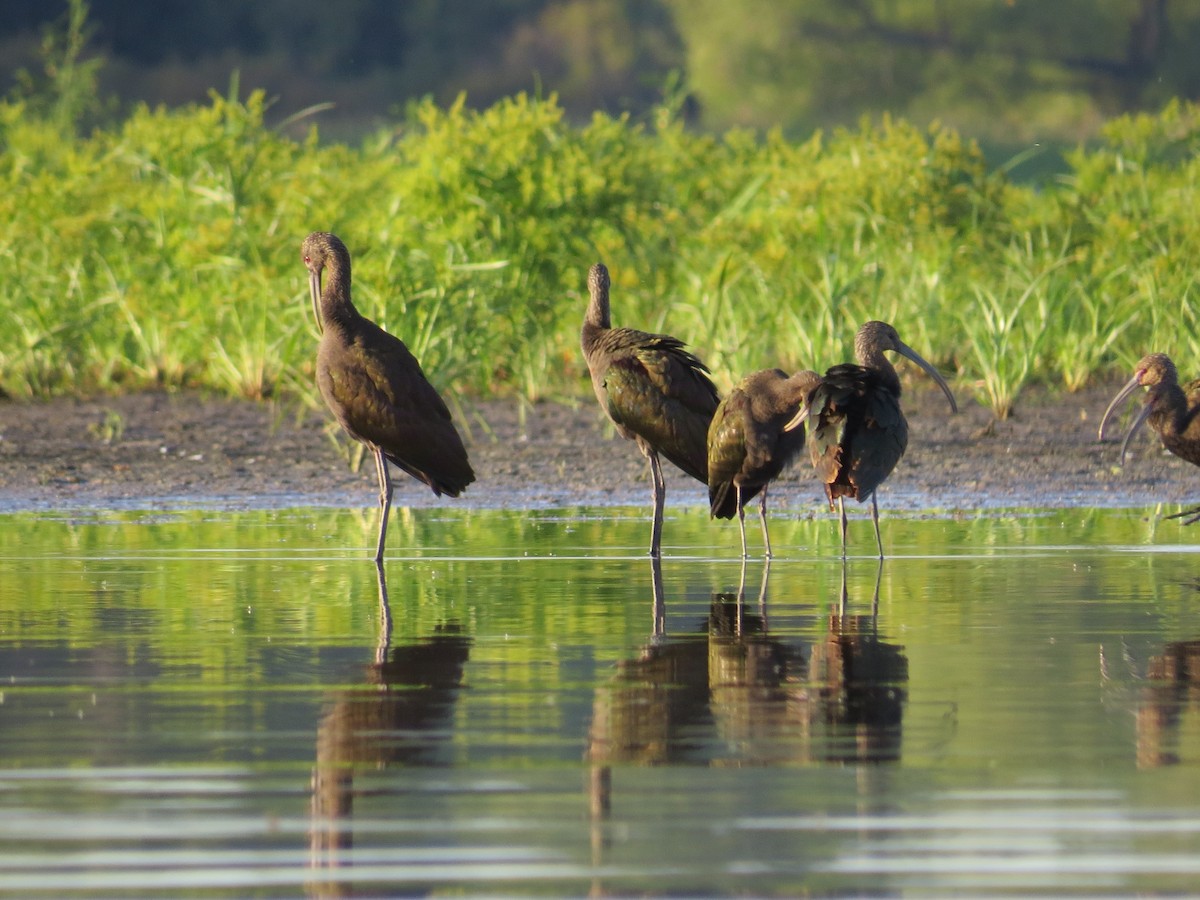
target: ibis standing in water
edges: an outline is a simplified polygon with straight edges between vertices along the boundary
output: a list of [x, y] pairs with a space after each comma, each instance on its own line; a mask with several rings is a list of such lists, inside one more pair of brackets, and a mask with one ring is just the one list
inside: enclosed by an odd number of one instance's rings
[[932, 365], [901, 340], [893, 327], [885, 322], [869, 321], [855, 335], [856, 364], [836, 365], [827, 371], [796, 418], [807, 419], [810, 457], [823, 483], [832, 512], [835, 499], [840, 511], [843, 558], [846, 553], [847, 520], [844, 503], [847, 496], [861, 503], [870, 497], [880, 560], [884, 557], [878, 519], [877, 488], [885, 481], [907, 449], [908, 426], [900, 405], [901, 386], [896, 370], [883, 353], [889, 351], [901, 354], [923, 368], [945, 393], [953, 413], [958, 410], [948, 384]]
[[[1099, 428], [1099, 439], [1103, 440], [1106, 426], [1115, 409], [1140, 387], [1146, 388], [1143, 406], [1131, 424], [1123, 441], [1120, 460], [1123, 465], [1131, 438], [1143, 424], [1148, 422], [1168, 451], [1189, 463], [1200, 467], [1200, 378], [1180, 385], [1176, 367], [1166, 354], [1146, 355], [1136, 366], [1134, 375], [1122, 388], [1106, 409]], [[1200, 506], [1167, 517], [1184, 519], [1184, 526], [1200, 521]]]
[[797, 414], [821, 379], [816, 372], [802, 371], [790, 377], [778, 368], [755, 372], [745, 377], [719, 404], [708, 431], [708, 479], [711, 517], [728, 519], [736, 515], [739, 521], [743, 559], [748, 556], [745, 528], [744, 505], [758, 493], [760, 497], [759, 511], [766, 558], [772, 556], [766, 513], [767, 488], [804, 448], [805, 425]]
[[707, 432], [720, 398], [704, 364], [674, 337], [626, 328], [612, 328], [610, 312], [610, 277], [606, 266], [597, 262], [588, 272], [589, 302], [581, 332], [581, 344], [598, 401], [623, 438], [634, 440], [651, 467], [654, 510], [650, 554], [660, 556], [665, 484], [659, 459], [660, 454], [693, 478], [707, 484]]
[[309, 273], [310, 293], [321, 334], [317, 357], [316, 378], [321, 393], [332, 414], [351, 437], [363, 443], [374, 455], [379, 484], [381, 513], [375, 561], [382, 561], [393, 489], [388, 461], [430, 487], [435, 494], [456, 497], [476, 479], [463, 444], [445, 404], [403, 342], [359, 313], [351, 301], [351, 261], [346, 245], [332, 233], [313, 232], [302, 243], [302, 259]]

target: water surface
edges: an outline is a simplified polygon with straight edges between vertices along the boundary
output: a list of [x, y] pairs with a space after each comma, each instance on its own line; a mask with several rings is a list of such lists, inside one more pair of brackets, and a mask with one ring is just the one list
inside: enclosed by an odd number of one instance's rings
[[[887, 562], [856, 554], [842, 567], [832, 519], [774, 519], [775, 561], [738, 560], [736, 527], [690, 509], [670, 509], [660, 571], [643, 555], [650, 529], [643, 509], [567, 509], [546, 512], [395, 510], [385, 567], [391, 634], [381, 618], [371, 510], [306, 509], [240, 512], [21, 514], [0, 517], [0, 892], [12, 896], [335, 896], [407, 894], [816, 894], [1179, 893], [1200, 885], [1200, 614], [1194, 533], [1142, 511], [999, 512], [980, 518], [887, 516]], [[853, 521], [851, 549], [868, 555], [875, 545], [868, 521]]]

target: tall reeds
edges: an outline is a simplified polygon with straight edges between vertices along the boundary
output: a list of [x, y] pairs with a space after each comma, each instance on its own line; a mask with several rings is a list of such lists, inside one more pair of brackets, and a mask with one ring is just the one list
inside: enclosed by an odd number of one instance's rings
[[577, 344], [587, 266], [601, 258], [613, 272], [614, 320], [642, 328], [668, 330], [691, 343], [726, 384], [762, 366], [820, 369], [847, 358], [856, 326], [870, 317], [891, 320], [913, 345], [1004, 417], [1031, 381], [1073, 391], [1153, 350], [1195, 357], [1196, 259], [1200, 258], [1200, 106], [1172, 103], [1159, 115], [1114, 120], [1101, 147], [1072, 154], [1070, 177], [1041, 190], [1008, 183], [969, 142], [947, 129], [886, 120], [797, 142], [774, 134], [692, 135], [664, 110], [650, 125], [599, 114], [583, 127], [568, 124], [553, 98], [512, 97], [482, 111], [417, 103], [405, 119], [356, 146], [290, 139], [271, 127], [263, 95], [240, 99], [232, 92], [205, 105], [177, 110], [139, 108], [115, 126], [72, 138], [26, 103], [0, 103], [0, 293], [0, 392], [16, 397], [193, 386], [250, 398], [285, 392], [310, 397], [314, 336], [298, 244], [311, 229], [337, 230], [354, 253], [354, 295], [360, 308], [408, 342], [434, 381], [454, 397], [510, 395], [532, 400], [583, 394], [588, 388]]

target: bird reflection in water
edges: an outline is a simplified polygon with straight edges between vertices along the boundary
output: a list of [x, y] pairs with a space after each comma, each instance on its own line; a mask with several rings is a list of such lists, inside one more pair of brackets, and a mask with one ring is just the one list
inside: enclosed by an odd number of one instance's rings
[[588, 743], [594, 852], [605, 846], [601, 824], [611, 813], [613, 765], [695, 764], [717, 766], [880, 763], [899, 759], [908, 667], [902, 648], [881, 639], [877, 627], [878, 595], [882, 569], [878, 569], [870, 615], [851, 615], [844, 568], [837, 610], [828, 616], [824, 636], [806, 648], [801, 638], [772, 635], [767, 614], [769, 562], [764, 565], [756, 611], [748, 611], [745, 599], [746, 563], [736, 592], [715, 592], [708, 616], [691, 631], [667, 635], [660, 560], [652, 558], [655, 616], [652, 637], [635, 657], [619, 662], [615, 675], [596, 692]]
[[1146, 672], [1146, 685], [1141, 691], [1136, 714], [1137, 760], [1138, 768], [1154, 768], [1178, 764], [1180, 760], [1179, 747], [1185, 711], [1200, 708], [1200, 639], [1168, 643], [1161, 654], [1151, 657]]
[[310, 894], [325, 897], [344, 896], [346, 886], [337, 881], [336, 872], [348, 864], [353, 842], [353, 810], [356, 773], [394, 766], [436, 766], [445, 764], [455, 704], [459, 696], [472, 641], [455, 622], [437, 627], [429, 636], [391, 647], [391, 623], [384, 572], [378, 567], [379, 587], [384, 630], [362, 687], [334, 693], [319, 723], [312, 783], [310, 849], [310, 867], [322, 876], [310, 885]]
[[882, 570], [881, 564], [877, 570], [870, 615], [847, 615], [849, 603], [845, 566], [843, 566], [839, 611], [829, 616], [827, 632], [823, 640], [814, 646], [809, 661], [809, 691], [813, 694], [806, 700], [813, 725], [823, 727], [825, 734], [820, 758], [826, 761], [849, 763], [896, 761], [900, 758], [902, 717], [908, 676], [907, 659], [899, 646], [881, 640], [878, 631], [878, 601]]

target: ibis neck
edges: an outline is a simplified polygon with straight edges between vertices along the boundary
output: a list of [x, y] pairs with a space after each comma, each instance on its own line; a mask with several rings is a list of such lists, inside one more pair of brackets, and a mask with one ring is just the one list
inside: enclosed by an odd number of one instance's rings
[[333, 259], [325, 267], [326, 278], [322, 287], [320, 298], [320, 305], [322, 320], [325, 325], [343, 325], [360, 317], [351, 300], [351, 283], [349, 269]]
[[609, 297], [606, 291], [595, 291], [591, 294], [584, 321], [585, 326], [606, 329], [611, 328], [610, 309]]
[[607, 297], [599, 299], [593, 294], [585, 315], [581, 331], [581, 341], [585, 356], [589, 358], [594, 353], [606, 334], [610, 333], [611, 327]]
[[1158, 418], [1161, 423], [1158, 428], [1160, 433], [1167, 432], [1180, 435], [1187, 430], [1189, 423], [1189, 413], [1186, 394], [1177, 383], [1163, 383], [1153, 388], [1145, 402], [1154, 404], [1155, 409], [1151, 416], [1152, 420]]
[[874, 348], [860, 348], [856, 354], [859, 364], [876, 372], [883, 384], [891, 390], [895, 395], [899, 396], [901, 392], [900, 381], [895, 367], [882, 350]]

